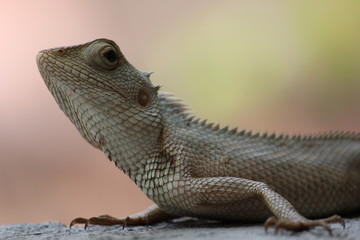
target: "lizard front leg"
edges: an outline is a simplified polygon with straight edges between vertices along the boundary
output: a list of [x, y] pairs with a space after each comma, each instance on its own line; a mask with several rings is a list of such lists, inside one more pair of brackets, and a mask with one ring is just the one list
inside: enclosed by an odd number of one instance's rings
[[132, 216], [124, 218], [117, 218], [107, 215], [103, 215], [96, 217], [92, 217], [88, 219], [80, 217], [72, 220], [70, 224], [70, 228], [76, 224], [85, 224], [85, 229], [90, 225], [94, 225], [111, 226], [115, 225], [132, 226], [149, 225], [164, 221], [173, 219], [179, 217], [177, 216], [171, 215], [167, 213], [160, 208], [156, 205], [153, 205], [145, 210]]
[[241, 200], [256, 198], [262, 200], [274, 216], [269, 218], [265, 223], [265, 231], [268, 227], [275, 226], [276, 233], [280, 228], [297, 231], [309, 229], [316, 226], [320, 226], [326, 229], [331, 235], [331, 230], [328, 224], [337, 222], [344, 226], [344, 222], [342, 218], [336, 215], [325, 219], [315, 220], [310, 220], [299, 214], [289, 201], [273, 190], [267, 185], [264, 183], [241, 178], [231, 177], [212, 177], [208, 178], [195, 178], [191, 180], [194, 191], [198, 193], [200, 205], [209, 205], [220, 206], [224, 204], [241, 204]]

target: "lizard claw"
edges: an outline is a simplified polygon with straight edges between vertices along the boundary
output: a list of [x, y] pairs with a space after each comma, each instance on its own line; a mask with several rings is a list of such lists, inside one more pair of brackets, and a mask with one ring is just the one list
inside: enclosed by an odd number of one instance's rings
[[265, 231], [266, 233], [268, 228], [274, 226], [275, 228], [275, 233], [278, 233], [279, 229], [284, 229], [288, 230], [297, 231], [307, 230], [314, 227], [318, 226], [322, 227], [332, 235], [332, 231], [329, 225], [331, 223], [338, 223], [345, 227], [345, 221], [339, 216], [335, 215], [328, 218], [316, 220], [300, 219], [293, 219], [289, 218], [285, 219], [279, 219], [275, 217], [271, 217], [266, 220], [264, 227], [265, 227]]
[[78, 224], [85, 224], [85, 230], [87, 226], [87, 223], [88, 219], [80, 217], [78, 218], [76, 218], [72, 220], [69, 226], [70, 228], [75, 225]]
[[278, 223], [278, 219], [276, 217], [272, 216], [273, 217], [269, 217], [266, 221], [264, 225], [265, 229], [266, 234], [268, 229], [268, 228], [273, 226], [276, 225], [277, 221]]

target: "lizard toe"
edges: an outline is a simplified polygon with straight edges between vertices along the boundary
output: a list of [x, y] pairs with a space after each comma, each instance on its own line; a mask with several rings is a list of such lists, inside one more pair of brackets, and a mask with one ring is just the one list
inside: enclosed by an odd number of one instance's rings
[[342, 218], [338, 216], [332, 216], [332, 217], [324, 219], [317, 220], [301, 219], [295, 219], [289, 218], [283, 219], [279, 219], [275, 217], [270, 217], [265, 223], [265, 230], [267, 233], [267, 229], [274, 226], [276, 234], [281, 229], [282, 229], [294, 231], [301, 231], [310, 229], [318, 226], [323, 228], [327, 231], [328, 231], [330, 235], [332, 235], [332, 231], [329, 225], [331, 223], [339, 223], [343, 225], [344, 227], [344, 222]]
[[335, 215], [331, 216], [327, 218], [321, 219], [325, 222], [328, 223], [340, 223], [338, 224], [342, 225], [343, 228], [345, 228], [345, 222], [343, 218], [338, 215]]
[[71, 221], [70, 226], [70, 228], [75, 225], [78, 224], [84, 224], [85, 230], [90, 225], [108, 226], [121, 225], [125, 225], [126, 223], [126, 219], [118, 219], [108, 215], [102, 215], [98, 217], [94, 217], [88, 218], [90, 219], [80, 217], [75, 219]]
[[124, 219], [119, 219], [112, 217], [111, 217], [107, 215], [103, 215], [98, 217], [93, 217], [89, 218], [86, 225], [92, 225], [109, 226], [120, 225], [124, 225], [125, 221]]

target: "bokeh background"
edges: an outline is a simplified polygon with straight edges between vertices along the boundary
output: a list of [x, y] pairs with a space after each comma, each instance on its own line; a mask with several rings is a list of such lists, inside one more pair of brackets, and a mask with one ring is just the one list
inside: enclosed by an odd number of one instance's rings
[[116, 41], [129, 61], [142, 71], [156, 70], [152, 82], [162, 85], [162, 91], [176, 92], [176, 96], [183, 98], [197, 115], [227, 125], [248, 129], [281, 133], [304, 134], [334, 130], [360, 131], [360, 1], [309, 0], [299, 1], [282, 0], [244, 1], [189, 0], [179, 1], [156, 0], [148, 1], [87, 1], [0, 1], [0, 225], [25, 222], [61, 221], [68, 223], [77, 216], [89, 217], [106, 213], [120, 217], [135, 213], [152, 204], [130, 180], [98, 151], [84, 141], [75, 128], [60, 110], [45, 86], [37, 70], [35, 56], [38, 51], [46, 48], [83, 43], [98, 38], [108, 38]]

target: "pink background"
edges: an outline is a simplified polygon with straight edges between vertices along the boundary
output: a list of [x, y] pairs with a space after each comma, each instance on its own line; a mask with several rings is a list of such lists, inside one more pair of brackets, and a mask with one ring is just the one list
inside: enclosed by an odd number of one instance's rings
[[98, 151], [85, 142], [75, 128], [60, 110], [39, 75], [35, 60], [36, 53], [42, 49], [77, 44], [104, 37], [116, 41], [129, 61], [139, 69], [145, 71], [155, 70], [152, 82], [162, 85], [164, 91], [175, 92], [177, 96], [185, 99], [197, 115], [223, 124], [260, 131], [300, 133], [310, 133], [333, 130], [360, 131], [360, 24], [359, 3], [343, 1], [220, 1], [210, 0], [180, 1], [154, 0], [149, 1], [43, 1], [1, 1], [0, 6], [0, 173], [0, 225], [24, 222], [61, 221], [68, 223], [75, 217], [90, 217], [106, 213], [120, 217], [132, 214], [152, 204], [130, 180]]

